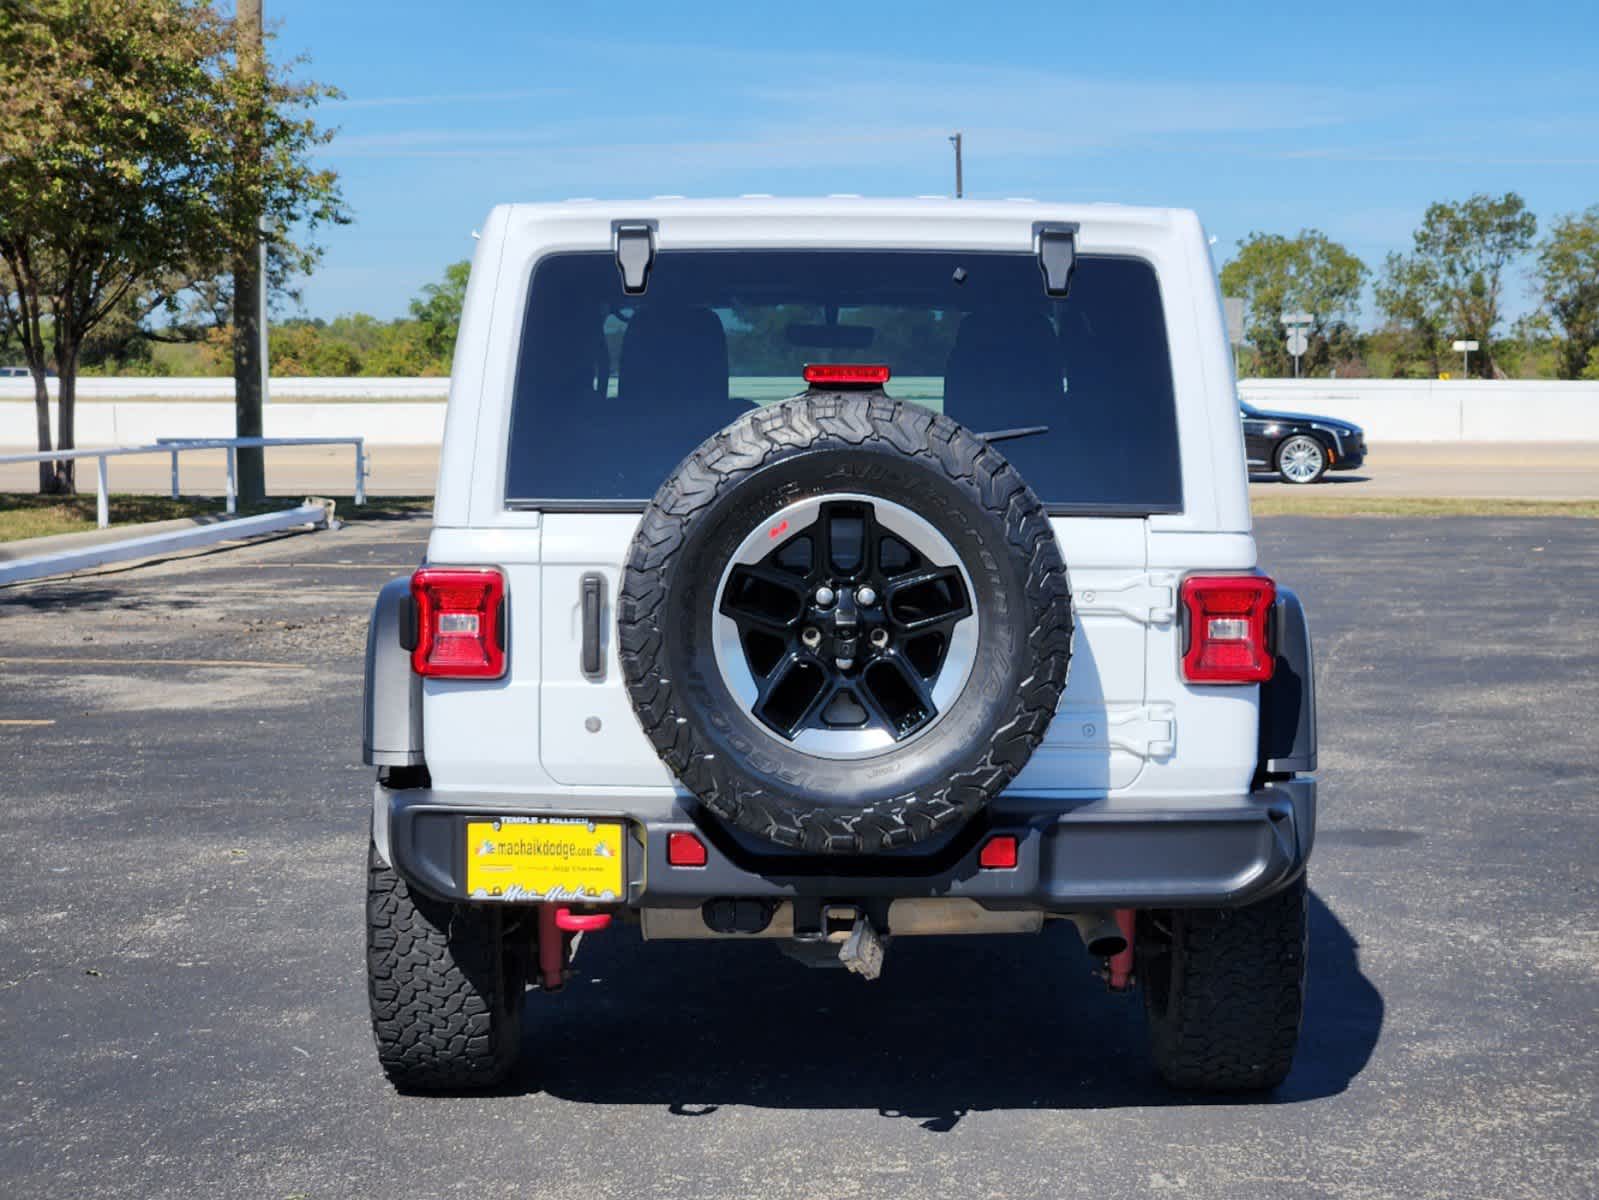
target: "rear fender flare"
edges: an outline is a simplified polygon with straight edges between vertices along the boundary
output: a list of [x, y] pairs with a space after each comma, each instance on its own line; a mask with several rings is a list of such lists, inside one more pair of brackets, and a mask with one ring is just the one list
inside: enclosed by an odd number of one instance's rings
[[414, 621], [409, 576], [390, 581], [380, 590], [369, 621], [365, 660], [362, 762], [379, 767], [419, 766], [424, 764], [421, 678], [412, 670], [410, 644], [415, 638], [409, 631]]
[[1259, 771], [1265, 776], [1311, 773], [1317, 769], [1317, 724], [1312, 640], [1308, 620], [1298, 595], [1291, 589], [1278, 586], [1272, 626], [1276, 662], [1272, 678], [1260, 687], [1260, 712]]

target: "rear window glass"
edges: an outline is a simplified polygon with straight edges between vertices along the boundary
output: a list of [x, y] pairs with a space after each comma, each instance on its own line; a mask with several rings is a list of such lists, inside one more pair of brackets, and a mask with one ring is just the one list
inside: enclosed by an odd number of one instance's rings
[[507, 470], [507, 501], [516, 506], [620, 508], [641, 505], [697, 443], [751, 409], [801, 393], [806, 363], [865, 362], [891, 366], [888, 395], [945, 412], [976, 432], [1033, 431], [995, 442], [1053, 511], [1172, 512], [1182, 507], [1173, 385], [1156, 273], [1135, 258], [1082, 257], [1068, 299], [1049, 298], [1033, 254], [884, 251], [661, 251], [643, 298], [624, 295], [613, 256], [603, 251], [543, 257], [534, 270], [518, 363]]

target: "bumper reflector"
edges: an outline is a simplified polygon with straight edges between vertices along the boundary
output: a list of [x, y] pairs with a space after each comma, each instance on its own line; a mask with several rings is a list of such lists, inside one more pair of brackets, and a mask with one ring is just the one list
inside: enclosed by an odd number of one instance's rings
[[1018, 863], [1018, 842], [1014, 835], [996, 835], [988, 840], [980, 850], [978, 862], [981, 869], [1014, 869]]
[[708, 852], [702, 841], [694, 834], [686, 832], [670, 832], [667, 839], [667, 860], [669, 865], [677, 867], [704, 867], [708, 860]]

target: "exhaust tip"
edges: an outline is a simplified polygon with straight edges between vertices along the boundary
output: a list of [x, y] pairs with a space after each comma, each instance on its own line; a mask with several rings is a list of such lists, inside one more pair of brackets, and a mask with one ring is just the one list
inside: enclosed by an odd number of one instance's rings
[[1080, 937], [1089, 954], [1094, 957], [1109, 958], [1125, 952], [1129, 945], [1128, 938], [1111, 913], [1102, 911], [1069, 914], [1069, 918], [1077, 928]]
[[1128, 947], [1127, 939], [1119, 933], [1112, 935], [1098, 936], [1086, 942], [1087, 948], [1090, 955], [1096, 957], [1113, 957], [1125, 952]]

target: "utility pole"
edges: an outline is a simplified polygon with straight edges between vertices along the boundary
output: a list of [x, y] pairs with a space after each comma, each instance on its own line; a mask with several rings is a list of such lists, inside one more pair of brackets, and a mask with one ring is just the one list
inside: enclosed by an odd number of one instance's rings
[[[233, 269], [234, 367], [236, 406], [236, 437], [263, 437], [263, 411], [267, 390], [268, 367], [266, 293], [267, 284], [266, 241], [263, 235], [264, 214], [258, 210], [250, 215], [255, 234], [253, 244], [239, 248]], [[249, 82], [247, 129], [239, 144], [242, 193], [259, 205], [265, 94], [265, 62], [263, 32], [262, 0], [238, 0], [236, 14], [236, 50], [239, 73]], [[237, 450], [238, 494], [242, 504], [261, 504], [265, 499], [264, 451], [257, 447]]]
[[963, 169], [962, 154], [963, 134], [958, 131], [948, 138], [954, 148], [955, 170], [955, 198], [959, 199], [963, 197]]

